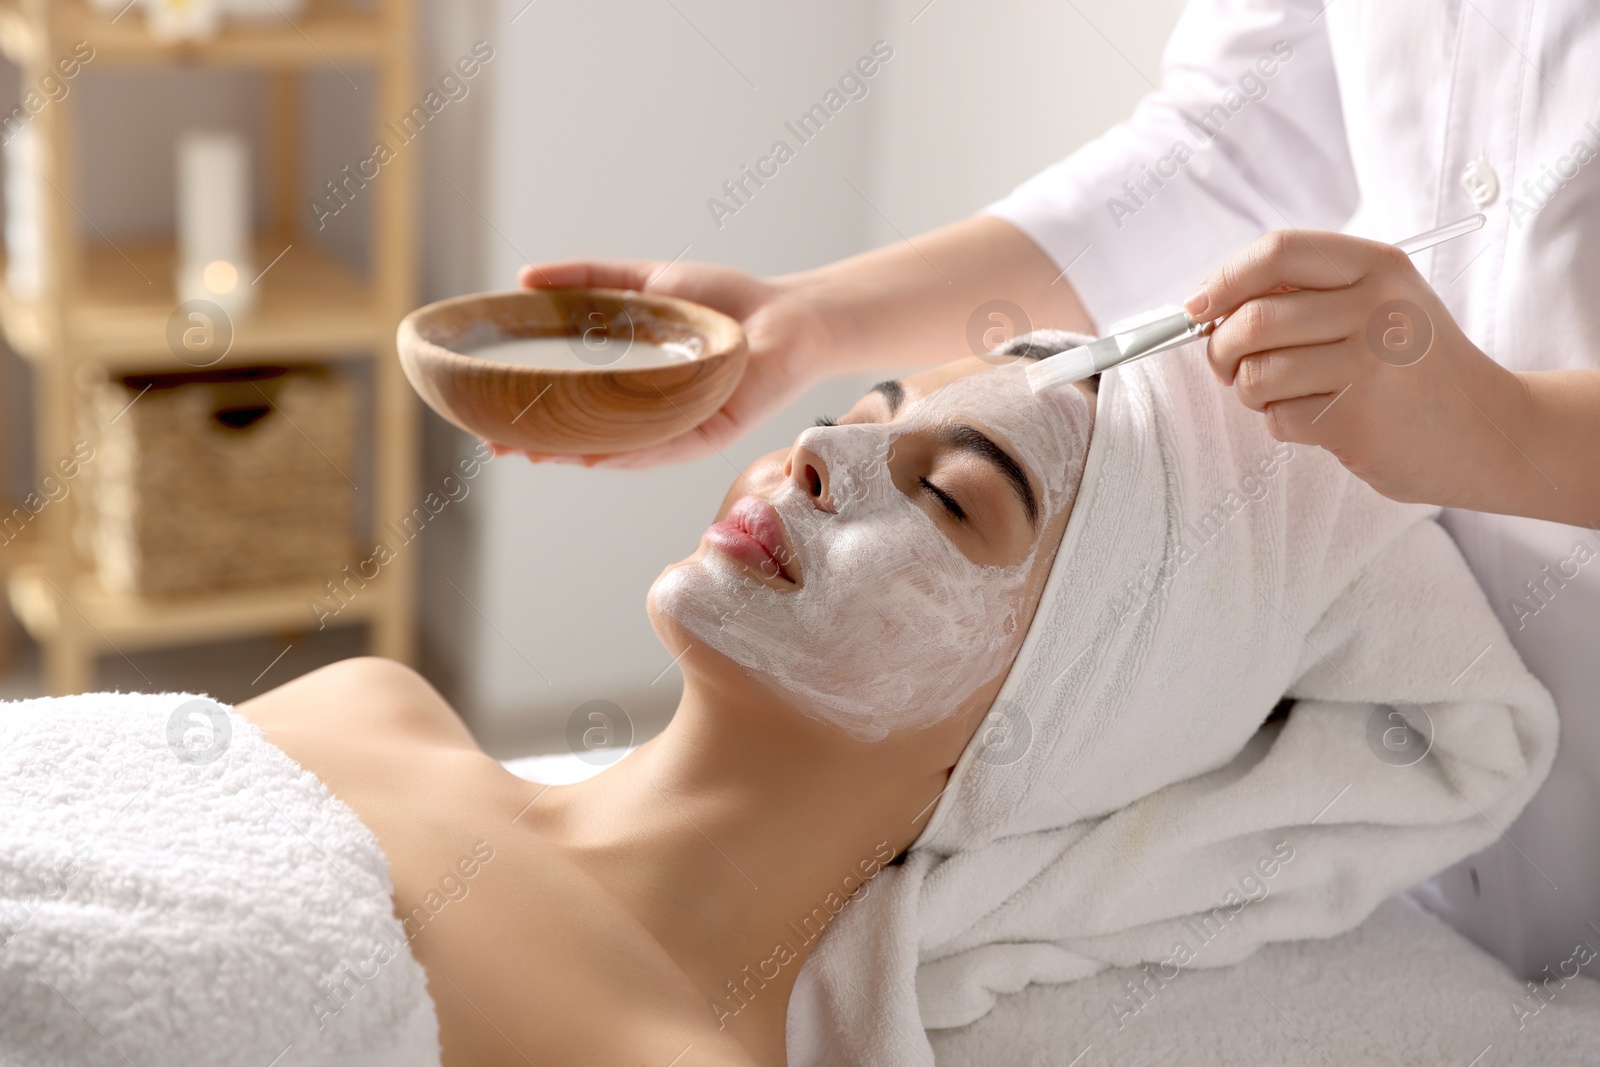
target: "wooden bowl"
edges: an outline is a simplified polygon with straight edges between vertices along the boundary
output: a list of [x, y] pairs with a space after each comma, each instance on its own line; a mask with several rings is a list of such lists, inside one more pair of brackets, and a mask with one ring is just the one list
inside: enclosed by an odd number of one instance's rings
[[[475, 294], [441, 301], [413, 312], [398, 327], [398, 352], [405, 375], [428, 406], [452, 424], [493, 443], [540, 453], [598, 455], [650, 447], [687, 432], [714, 414], [735, 389], [744, 372], [749, 352], [739, 322], [712, 309], [674, 298], [625, 290], [569, 288]], [[700, 351], [698, 358], [674, 363], [629, 366], [626, 355], [613, 365], [573, 369], [508, 364], [472, 356], [472, 350], [497, 341], [521, 338], [583, 335], [626, 346], [630, 338], [654, 344], [681, 343]]]

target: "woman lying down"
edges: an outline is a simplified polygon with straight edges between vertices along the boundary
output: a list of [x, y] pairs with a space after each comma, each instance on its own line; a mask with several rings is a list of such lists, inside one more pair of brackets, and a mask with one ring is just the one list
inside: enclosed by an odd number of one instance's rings
[[90, 696], [6, 707], [0, 864], [0, 1060], [8, 1064], [426, 1064], [559, 1064], [932, 1063], [925, 1031], [981, 1018], [1002, 993], [1150, 960], [1220, 967], [1274, 940], [1325, 938], [1356, 926], [1383, 899], [1485, 845], [1521, 808], [1552, 762], [1557, 718], [1544, 692], [1520, 665], [1460, 559], [1427, 510], [1382, 500], [1324, 453], [1279, 445], [1184, 353], [1111, 371], [1099, 383], [1030, 396], [1021, 364], [1066, 342], [1037, 334], [1017, 345], [1017, 361], [969, 359], [883, 385], [743, 473], [695, 553], [661, 573], [646, 602], [656, 631], [685, 674], [684, 698], [668, 730], [588, 782], [551, 788], [519, 780], [482, 752], [438, 694], [410, 671], [375, 659], [338, 663], [228, 711], [192, 696]]

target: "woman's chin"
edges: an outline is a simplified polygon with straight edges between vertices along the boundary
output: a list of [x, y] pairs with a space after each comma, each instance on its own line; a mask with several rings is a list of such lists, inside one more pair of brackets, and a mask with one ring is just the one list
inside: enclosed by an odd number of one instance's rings
[[738, 609], [733, 597], [723, 588], [724, 584], [703, 573], [701, 558], [702, 552], [667, 566], [650, 586], [646, 600], [647, 615], [658, 638], [674, 658], [693, 645], [715, 654], [696, 634], [705, 632], [706, 625], [717, 626], [722, 616]]
[[738, 614], [749, 592], [743, 584], [751, 579], [734, 573], [735, 568], [725, 561], [710, 562], [702, 558], [705, 549], [695, 556], [668, 566], [651, 586], [647, 598], [647, 614], [655, 633], [669, 655], [677, 659], [686, 676], [692, 673], [715, 684], [740, 686], [756, 685], [776, 695], [787, 695], [770, 676], [771, 664], [758, 662], [759, 656], [736, 657], [720, 647], [715, 635], [727, 618]]
[[647, 609], [653, 618], [658, 615], [670, 617], [689, 630], [704, 633], [708, 627], [717, 629], [725, 617], [738, 613], [747, 603], [751, 591], [761, 584], [736, 564], [702, 544], [694, 555], [666, 567], [651, 585], [647, 598]]

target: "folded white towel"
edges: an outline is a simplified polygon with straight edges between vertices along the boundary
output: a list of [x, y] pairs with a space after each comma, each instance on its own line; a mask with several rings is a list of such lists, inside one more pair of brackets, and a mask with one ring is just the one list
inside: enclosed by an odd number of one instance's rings
[[[1113, 966], [1212, 967], [1240, 960], [1266, 942], [1330, 936], [1353, 928], [1385, 898], [1486, 845], [1514, 818], [1548, 771], [1556, 745], [1556, 716], [1547, 692], [1524, 669], [1454, 546], [1424, 508], [1386, 501], [1320, 450], [1271, 441], [1260, 419], [1214, 381], [1197, 351], [1181, 350], [1109, 371], [1101, 380], [1093, 438], [1077, 502], [1032, 626], [989, 719], [962, 757], [929, 825], [902, 865], [884, 870], [866, 896], [838, 916], [801, 972], [789, 1015], [790, 1064], [919, 1064], [933, 1061], [923, 1028], [959, 1027], [985, 1015], [1000, 995], [1036, 982], [1070, 982]], [[1285, 724], [1261, 725], [1284, 695], [1297, 701]]]
[[393, 910], [387, 861], [373, 835], [347, 806], [231, 709], [194, 695], [89, 695], [0, 705], [0, 1062], [10, 1067], [110, 1064], [421, 1067], [439, 1064], [437, 1022], [425, 979]]

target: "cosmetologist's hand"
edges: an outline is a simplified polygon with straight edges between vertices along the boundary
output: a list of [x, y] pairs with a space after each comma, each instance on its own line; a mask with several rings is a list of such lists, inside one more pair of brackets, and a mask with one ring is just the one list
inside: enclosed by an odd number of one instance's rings
[[1264, 414], [1274, 439], [1320, 446], [1378, 491], [1395, 500], [1494, 510], [1504, 493], [1495, 487], [1538, 476], [1510, 443], [1526, 418], [1527, 392], [1518, 375], [1500, 366], [1468, 339], [1406, 255], [1393, 246], [1332, 232], [1283, 230], [1266, 235], [1218, 266], [1184, 305], [1197, 321], [1228, 316], [1210, 337], [1207, 356], [1214, 372], [1247, 406]]
[[[643, 468], [695, 459], [730, 444], [782, 408], [826, 373], [821, 357], [829, 343], [823, 316], [781, 284], [730, 267], [705, 263], [628, 260], [557, 261], [523, 267], [518, 279], [524, 288], [588, 286], [637, 290], [681, 298], [718, 310], [741, 322], [751, 351], [747, 371], [732, 395], [709, 420], [664, 443], [646, 449], [603, 456], [579, 457], [523, 453], [532, 459], [621, 468]], [[496, 455], [512, 450], [495, 445]]]

